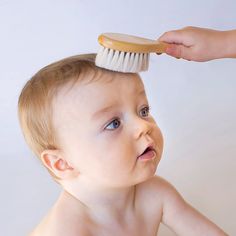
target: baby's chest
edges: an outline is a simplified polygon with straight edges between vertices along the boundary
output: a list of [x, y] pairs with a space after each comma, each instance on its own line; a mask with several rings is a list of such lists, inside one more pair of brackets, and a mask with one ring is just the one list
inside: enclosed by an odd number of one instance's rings
[[111, 222], [108, 224], [102, 226], [96, 225], [95, 224], [92, 228], [90, 224], [90, 232], [89, 236], [95, 236], [99, 235], [106, 236], [121, 236], [119, 235], [128, 236], [156, 236], [158, 231], [159, 226], [161, 221], [161, 214], [157, 212], [156, 212], [155, 216], [151, 211], [149, 216], [142, 213], [137, 214], [136, 216], [130, 219], [123, 222]]
[[95, 227], [92, 231], [90, 227], [90, 231], [92, 233], [88, 236], [95, 236], [99, 235], [106, 236], [121, 236], [119, 235], [128, 236], [156, 236], [157, 234], [160, 222], [155, 222], [155, 225], [153, 220], [150, 220], [150, 222], [142, 221], [134, 222], [130, 222], [128, 226], [127, 225], [113, 226], [99, 227], [101, 228]]

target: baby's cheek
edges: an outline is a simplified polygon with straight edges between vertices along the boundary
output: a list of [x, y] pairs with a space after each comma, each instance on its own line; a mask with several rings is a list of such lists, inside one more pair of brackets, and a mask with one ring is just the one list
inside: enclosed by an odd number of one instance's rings
[[156, 125], [155, 130], [155, 141], [158, 148], [160, 152], [161, 155], [163, 151], [164, 142], [164, 139], [161, 131], [159, 127]]

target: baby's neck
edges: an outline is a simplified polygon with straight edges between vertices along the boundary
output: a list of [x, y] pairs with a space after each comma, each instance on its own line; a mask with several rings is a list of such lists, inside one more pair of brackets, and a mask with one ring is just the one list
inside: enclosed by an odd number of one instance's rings
[[125, 215], [129, 215], [134, 212], [135, 202], [135, 194], [136, 186], [127, 187], [123, 188], [106, 189], [102, 188], [96, 188], [88, 187], [89, 185], [85, 187], [81, 186], [75, 187], [77, 186], [67, 185], [62, 193], [59, 200], [65, 202], [65, 204], [69, 204], [71, 209], [75, 210], [85, 212], [92, 218], [97, 221], [105, 221], [107, 225], [107, 220], [115, 219], [119, 220]]

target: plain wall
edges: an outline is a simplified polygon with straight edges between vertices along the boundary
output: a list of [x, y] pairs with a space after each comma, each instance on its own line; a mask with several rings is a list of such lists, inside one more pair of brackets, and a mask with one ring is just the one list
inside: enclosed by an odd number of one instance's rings
[[[57, 198], [61, 188], [52, 179], [26, 145], [19, 127], [17, 115], [17, 102], [20, 91], [27, 80], [42, 67], [56, 60], [72, 55], [90, 52], [97, 52], [98, 48], [97, 37], [101, 32], [118, 32], [132, 34], [154, 39], [158, 38], [165, 31], [191, 25], [224, 30], [236, 28], [236, 2], [232, 0], [164, 1], [153, 0], [139, 1], [135, 0], [117, 1], [54, 0], [48, 1], [12, 0], [1, 0], [0, 5], [0, 131], [1, 142], [0, 157], [1, 162], [0, 181], [1, 192], [0, 197], [0, 234], [5, 236], [26, 235], [42, 218]], [[235, 184], [236, 168], [236, 59], [217, 60], [204, 63], [189, 62], [172, 58], [165, 55], [151, 55], [149, 71], [141, 74], [146, 87], [153, 114], [163, 133], [165, 140], [165, 147], [162, 160], [156, 172], [171, 182], [179, 191], [187, 201], [221, 227], [231, 235], [236, 235], [235, 221], [236, 217], [236, 188]], [[175, 235], [162, 226], [158, 236], [170, 236]]]

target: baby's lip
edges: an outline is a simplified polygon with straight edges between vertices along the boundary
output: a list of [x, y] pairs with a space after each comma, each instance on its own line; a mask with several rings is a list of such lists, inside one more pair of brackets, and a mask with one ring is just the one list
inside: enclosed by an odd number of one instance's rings
[[150, 144], [146, 146], [146, 147], [143, 151], [138, 157], [138, 158], [148, 151], [152, 151], [156, 152], [155, 148], [154, 147], [154, 143], [150, 143]]

